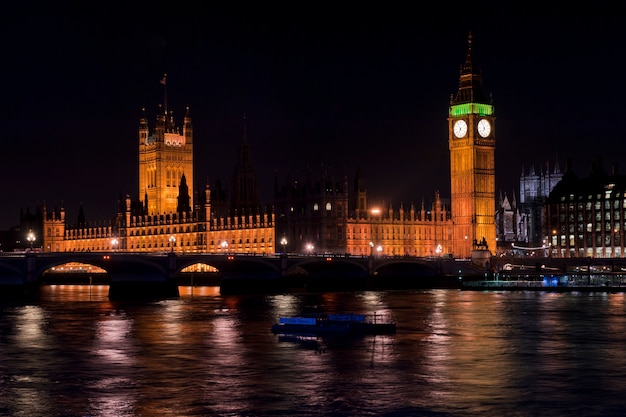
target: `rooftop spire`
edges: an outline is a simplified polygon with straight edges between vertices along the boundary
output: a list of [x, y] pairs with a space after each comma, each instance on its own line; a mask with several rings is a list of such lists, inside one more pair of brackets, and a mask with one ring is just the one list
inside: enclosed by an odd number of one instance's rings
[[246, 113], [243, 113], [243, 117], [242, 138], [242, 142], [247, 143], [247, 128], [246, 117]]
[[468, 50], [465, 63], [462, 70], [463, 71], [470, 73], [472, 72], [473, 65], [472, 50], [472, 43], [473, 37], [470, 30], [468, 37]]
[[491, 104], [491, 100], [487, 98], [482, 87], [482, 77], [474, 62], [472, 51], [473, 37], [470, 31], [468, 38], [468, 50], [466, 59], [460, 70], [459, 87], [456, 97], [453, 98], [451, 104], [476, 103]]
[[168, 112], [167, 105], [167, 86], [166, 82], [167, 74], [164, 74], [161, 80], [160, 79], [160, 84], [163, 85], [164, 89], [164, 110], [166, 118], [167, 119]]

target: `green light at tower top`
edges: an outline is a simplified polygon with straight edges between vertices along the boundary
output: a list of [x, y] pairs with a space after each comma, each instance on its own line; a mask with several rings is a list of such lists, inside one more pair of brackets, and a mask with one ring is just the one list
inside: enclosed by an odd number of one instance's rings
[[450, 106], [449, 115], [452, 117], [457, 117], [470, 114], [477, 114], [482, 116], [486, 116], [493, 115], [493, 105], [488, 104], [476, 103], [464, 103]]

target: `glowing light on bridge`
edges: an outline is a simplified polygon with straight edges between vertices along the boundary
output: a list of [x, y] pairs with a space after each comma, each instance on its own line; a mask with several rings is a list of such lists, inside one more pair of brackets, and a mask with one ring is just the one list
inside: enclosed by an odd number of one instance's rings
[[33, 243], [36, 239], [36, 237], [33, 231], [31, 230], [29, 230], [29, 232], [26, 238], [29, 243], [30, 243], [30, 248], [32, 252], [33, 249]]

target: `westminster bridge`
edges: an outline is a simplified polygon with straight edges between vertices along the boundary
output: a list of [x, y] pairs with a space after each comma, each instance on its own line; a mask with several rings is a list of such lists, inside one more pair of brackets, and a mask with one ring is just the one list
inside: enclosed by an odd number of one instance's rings
[[221, 293], [236, 292], [283, 291], [304, 284], [307, 289], [360, 289], [457, 287], [460, 280], [491, 279], [495, 273], [500, 277], [547, 273], [560, 274], [585, 272], [589, 274], [626, 273], [626, 258], [536, 258], [532, 257], [514, 258], [489, 257], [485, 263], [439, 257], [432, 258], [372, 256], [282, 254], [263, 255], [253, 254], [218, 254], [163, 252], [158, 253], [90, 252], [27, 252], [23, 253], [0, 253], [0, 297], [18, 294], [34, 295], [44, 282], [44, 274], [62, 265], [77, 263], [98, 267], [106, 272], [110, 298], [178, 297], [179, 278], [185, 268], [198, 264], [208, 265], [218, 271]]
[[388, 257], [380, 256], [316, 255], [281, 254], [269, 255], [245, 254], [218, 254], [163, 252], [157, 253], [91, 252], [55, 252], [49, 253], [28, 252], [24, 253], [5, 253], [0, 255], [0, 292], [8, 293], [8, 289], [29, 294], [34, 293], [43, 282], [44, 274], [62, 265], [76, 263], [95, 266], [105, 271], [109, 285], [109, 297], [113, 299], [127, 297], [155, 296], [178, 297], [178, 277], [185, 268], [197, 264], [203, 264], [214, 268], [219, 272], [221, 292], [251, 292], [259, 290], [280, 290], [304, 281], [308, 287], [323, 289], [324, 285], [335, 288], [356, 288], [394, 282], [415, 287], [444, 285], [437, 281], [444, 277], [478, 276], [484, 272], [484, 267], [478, 266], [467, 260], [458, 260], [443, 258]]

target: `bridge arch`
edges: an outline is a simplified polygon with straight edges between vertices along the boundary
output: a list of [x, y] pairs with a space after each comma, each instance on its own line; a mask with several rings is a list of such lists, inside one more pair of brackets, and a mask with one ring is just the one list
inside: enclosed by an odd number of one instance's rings
[[15, 264], [11, 264], [0, 260], [0, 277], [2, 277], [2, 282], [10, 285], [13, 284], [23, 284], [26, 280], [26, 271], [22, 268]]
[[295, 260], [287, 269], [285, 274], [289, 275], [303, 273], [309, 276], [322, 277], [361, 278], [366, 278], [369, 273], [367, 266], [363, 263], [349, 258], [327, 257], [306, 257]]
[[434, 263], [421, 260], [402, 260], [395, 259], [388, 261], [383, 261], [376, 264], [372, 274], [381, 277], [392, 277], [397, 278], [408, 277], [412, 277], [416, 278], [421, 277], [433, 278], [440, 274], [438, 265]]
[[186, 273], [218, 273], [219, 271], [216, 266], [210, 264], [205, 262], [198, 262], [196, 263], [192, 263], [186, 266], [179, 268], [177, 272]]
[[176, 271], [177, 273], [190, 266], [196, 264], [203, 264], [215, 268], [219, 272], [226, 276], [240, 275], [244, 276], [252, 274], [261, 276], [266, 275], [270, 275], [274, 277], [279, 277], [281, 272], [280, 264], [274, 258], [247, 256], [225, 255], [187, 255], [183, 257], [177, 257], [176, 262]]
[[92, 256], [85, 257], [84, 254], [73, 257], [71, 252], [58, 257], [43, 257], [38, 259], [36, 273], [37, 277], [41, 277], [44, 272], [56, 267], [70, 263], [77, 263], [94, 266], [99, 268], [110, 274], [118, 274], [122, 273], [126, 275], [131, 274], [158, 274], [166, 276], [168, 271], [163, 261], [157, 261], [152, 258], [136, 257], [131, 255], [105, 254], [99, 254]]
[[77, 262], [61, 262], [49, 268], [38, 270], [35, 277], [36, 281], [41, 284], [73, 283], [74, 284], [108, 284], [110, 277], [109, 272], [98, 266], [91, 263]]

